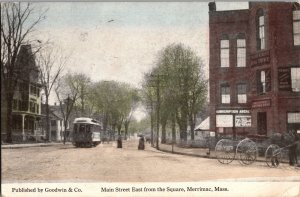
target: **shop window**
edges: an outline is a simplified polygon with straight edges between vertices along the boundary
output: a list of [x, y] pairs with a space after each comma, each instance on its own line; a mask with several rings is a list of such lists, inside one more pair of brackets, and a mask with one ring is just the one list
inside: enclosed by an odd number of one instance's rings
[[292, 91], [296, 92], [300, 92], [300, 68], [291, 68], [291, 79]]
[[295, 46], [300, 45], [300, 10], [297, 10], [293, 11], [293, 30], [294, 40], [294, 44]]
[[246, 93], [247, 85], [245, 84], [238, 84], [237, 87], [237, 97], [238, 103], [247, 103], [247, 91]]
[[257, 16], [257, 20], [256, 18], [257, 22], [256, 21], [257, 25], [257, 49], [260, 50], [264, 50], [265, 48], [265, 44], [266, 46], [265, 42], [266, 38], [265, 40], [265, 18], [264, 13], [262, 9], [260, 9], [259, 11], [258, 9]]
[[230, 89], [229, 85], [222, 85], [221, 88], [221, 103], [224, 104], [229, 104], [230, 102]]
[[245, 38], [242, 38], [245, 36], [239, 36], [241, 37], [237, 39], [237, 67], [246, 67], [246, 42]]
[[224, 36], [225, 37], [221, 39], [220, 46], [220, 55], [221, 63], [221, 67], [229, 67], [229, 39]]
[[222, 115], [216, 115], [216, 127], [222, 128], [227, 127], [233, 127], [233, 115], [228, 115], [230, 114], [225, 115], [226, 114]]
[[300, 123], [300, 112], [291, 112], [293, 113], [288, 113], [288, 123]]

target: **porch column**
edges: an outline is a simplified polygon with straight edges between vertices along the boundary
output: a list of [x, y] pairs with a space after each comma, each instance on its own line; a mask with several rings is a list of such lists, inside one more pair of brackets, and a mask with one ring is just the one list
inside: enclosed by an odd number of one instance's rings
[[25, 130], [25, 114], [21, 114], [22, 118], [22, 131], [23, 141], [27, 140], [26, 139]]

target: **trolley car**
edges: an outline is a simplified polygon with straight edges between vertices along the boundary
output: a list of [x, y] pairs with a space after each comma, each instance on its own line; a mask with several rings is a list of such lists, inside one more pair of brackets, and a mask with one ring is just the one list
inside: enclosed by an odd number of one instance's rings
[[91, 147], [96, 146], [101, 143], [101, 126], [99, 122], [93, 119], [89, 118], [82, 117], [80, 118], [76, 118], [73, 123], [74, 124], [73, 135], [73, 144], [77, 147]]

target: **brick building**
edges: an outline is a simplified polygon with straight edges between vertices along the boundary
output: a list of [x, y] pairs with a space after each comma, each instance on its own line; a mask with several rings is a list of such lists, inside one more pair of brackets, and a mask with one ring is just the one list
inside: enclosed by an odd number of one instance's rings
[[241, 10], [217, 11], [215, 3], [209, 3], [209, 31], [210, 53], [209, 65], [210, 103], [210, 129], [222, 135], [243, 135], [255, 134], [269, 136], [276, 132], [285, 132], [291, 130], [295, 130], [300, 132], [300, 7], [298, 3], [288, 2], [249, 2], [249, 9]]

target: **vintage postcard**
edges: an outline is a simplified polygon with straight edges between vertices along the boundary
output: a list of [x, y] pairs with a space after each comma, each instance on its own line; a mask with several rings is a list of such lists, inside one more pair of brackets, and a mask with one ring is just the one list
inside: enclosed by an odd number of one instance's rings
[[191, 1], [187, 2], [145, 2], [141, 1], [127, 2], [21, 2], [1, 1], [1, 196], [7, 197], [56, 196], [75, 197], [96, 196], [237, 196], [279, 196], [300, 197], [300, 3], [296, 1], [210, 2]]

